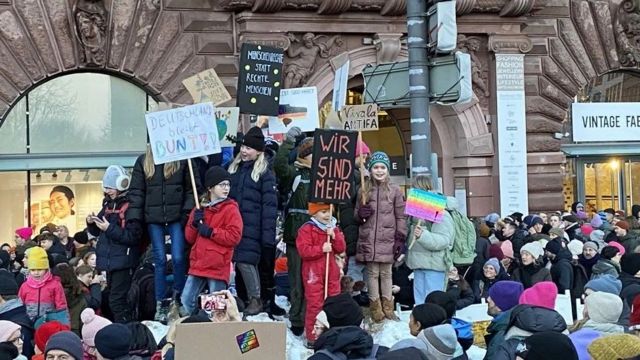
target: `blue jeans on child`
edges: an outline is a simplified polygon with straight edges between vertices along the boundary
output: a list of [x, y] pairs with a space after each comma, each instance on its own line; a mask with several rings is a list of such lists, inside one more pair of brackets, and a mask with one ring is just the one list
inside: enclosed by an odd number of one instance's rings
[[156, 301], [161, 301], [167, 297], [167, 285], [165, 275], [167, 262], [165, 248], [165, 235], [169, 235], [171, 240], [171, 259], [173, 267], [173, 288], [177, 293], [181, 293], [185, 285], [186, 275], [185, 243], [184, 236], [184, 230], [180, 222], [174, 222], [166, 225], [162, 224], [148, 224], [148, 229], [152, 247], [155, 268], [154, 279]]
[[414, 276], [413, 285], [415, 305], [424, 304], [426, 298], [432, 291], [445, 291], [445, 281], [446, 273], [441, 271], [420, 269], [418, 270], [414, 270]]
[[190, 275], [187, 278], [181, 298], [181, 301], [186, 311], [190, 314], [196, 309], [198, 296], [202, 293], [204, 286], [208, 284], [210, 294], [211, 293], [227, 289], [225, 282], [219, 280]]

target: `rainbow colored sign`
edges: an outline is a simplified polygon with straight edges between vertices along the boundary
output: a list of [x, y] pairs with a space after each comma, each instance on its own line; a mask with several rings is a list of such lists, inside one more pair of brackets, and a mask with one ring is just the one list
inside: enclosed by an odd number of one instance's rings
[[440, 223], [442, 221], [447, 202], [447, 200], [445, 196], [427, 191], [418, 189], [410, 189], [408, 193], [405, 209], [405, 214], [421, 219], [436, 223]]
[[244, 354], [249, 351], [255, 349], [259, 348], [260, 345], [255, 331], [256, 330], [252, 329], [242, 334], [236, 336], [236, 340], [239, 348], [242, 354]]

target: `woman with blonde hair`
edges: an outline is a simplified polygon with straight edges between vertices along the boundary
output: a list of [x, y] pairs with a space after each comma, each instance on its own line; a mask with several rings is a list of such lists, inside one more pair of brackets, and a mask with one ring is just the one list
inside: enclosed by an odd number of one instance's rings
[[[167, 283], [166, 276], [167, 258], [165, 248], [165, 236], [169, 236], [171, 244], [171, 260], [173, 268], [173, 289], [172, 298], [173, 302], [178, 303], [186, 280], [186, 264], [184, 230], [187, 219], [191, 210], [195, 205], [187, 161], [184, 160], [155, 165], [150, 145], [148, 145], [146, 153], [138, 157], [133, 170], [129, 192], [130, 205], [127, 214], [127, 218], [145, 219], [153, 251], [155, 275], [154, 279], [156, 303], [156, 321], [165, 321], [171, 304], [167, 299]], [[194, 169], [196, 188], [201, 187], [197, 169]]]
[[275, 247], [277, 208], [277, 197], [275, 176], [269, 168], [269, 163], [265, 153], [265, 142], [263, 132], [257, 127], [253, 127], [245, 134], [238, 154], [230, 165], [228, 170], [231, 175], [231, 186], [229, 197], [233, 199], [238, 203], [242, 217], [243, 225], [242, 237], [234, 252], [233, 261], [236, 265], [236, 273], [241, 275], [249, 302], [244, 315], [254, 315], [262, 311], [261, 290], [258, 266], [262, 253], [272, 254]]

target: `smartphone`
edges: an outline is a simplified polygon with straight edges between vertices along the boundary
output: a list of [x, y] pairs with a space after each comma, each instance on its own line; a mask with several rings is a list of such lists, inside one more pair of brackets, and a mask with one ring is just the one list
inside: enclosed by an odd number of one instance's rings
[[200, 296], [201, 307], [205, 312], [210, 313], [214, 311], [222, 311], [226, 310], [226, 295], [220, 295], [206, 294]]

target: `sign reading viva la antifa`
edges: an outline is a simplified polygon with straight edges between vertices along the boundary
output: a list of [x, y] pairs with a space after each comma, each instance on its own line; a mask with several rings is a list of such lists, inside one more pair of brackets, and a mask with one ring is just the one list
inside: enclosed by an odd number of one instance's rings
[[378, 130], [378, 109], [376, 104], [367, 104], [363, 105], [349, 105], [342, 108], [340, 112], [340, 119], [343, 125], [344, 130], [361, 131], [367, 131]]
[[237, 101], [241, 113], [257, 115], [277, 116], [278, 114], [280, 95], [280, 90], [282, 86], [282, 71], [284, 54], [282, 49], [244, 43], [242, 46], [240, 56], [240, 69], [238, 78]]
[[357, 133], [353, 132], [338, 130], [334, 130], [316, 129], [314, 135], [314, 144], [312, 162], [312, 168], [309, 201], [334, 204], [344, 203], [350, 200], [353, 191], [352, 186], [354, 177], [355, 161], [355, 155], [357, 139]]
[[604, 141], [638, 141], [640, 138], [640, 104], [636, 103], [574, 103], [572, 106], [572, 117], [573, 141], [579, 142]]

